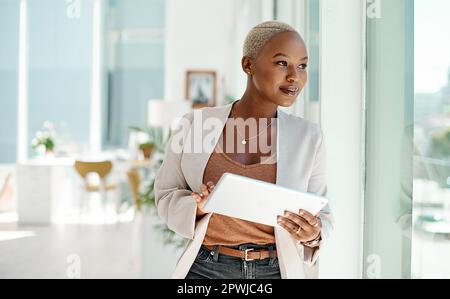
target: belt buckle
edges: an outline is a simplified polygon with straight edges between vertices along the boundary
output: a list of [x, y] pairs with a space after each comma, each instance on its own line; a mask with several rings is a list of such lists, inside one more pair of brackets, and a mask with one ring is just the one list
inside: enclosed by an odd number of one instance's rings
[[255, 259], [252, 259], [248, 258], [248, 252], [255, 250], [252, 248], [249, 249], [245, 249], [244, 252], [244, 260], [247, 261], [252, 261]]

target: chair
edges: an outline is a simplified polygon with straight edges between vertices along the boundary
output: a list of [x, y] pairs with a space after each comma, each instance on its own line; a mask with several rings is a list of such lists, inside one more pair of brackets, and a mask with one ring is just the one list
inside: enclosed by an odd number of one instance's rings
[[134, 168], [133, 168], [127, 172], [128, 181], [130, 188], [131, 193], [133, 200], [134, 205], [136, 210], [140, 210], [141, 203], [140, 194], [140, 190], [141, 178], [138, 169]]
[[[111, 161], [88, 162], [84, 161], [77, 160], [75, 163], [75, 168], [79, 175], [83, 178], [85, 191], [89, 193], [95, 192], [99, 192], [102, 196], [105, 202], [107, 199], [107, 192], [115, 189], [119, 186], [116, 184], [107, 183], [105, 179], [110, 173], [113, 166]], [[96, 181], [96, 182], [91, 179], [90, 174], [96, 174], [99, 180]], [[82, 211], [81, 206], [80, 208], [80, 214]]]

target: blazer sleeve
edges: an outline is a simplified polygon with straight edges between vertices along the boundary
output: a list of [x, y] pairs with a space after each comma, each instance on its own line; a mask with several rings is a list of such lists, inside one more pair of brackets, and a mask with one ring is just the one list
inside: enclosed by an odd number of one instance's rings
[[[326, 196], [327, 192], [326, 177], [326, 152], [323, 134], [319, 128], [319, 137], [317, 138], [315, 155], [312, 172], [308, 184], [308, 193], [315, 193], [321, 196]], [[311, 248], [304, 246], [304, 259], [305, 263], [310, 265], [315, 264], [318, 258], [320, 250], [325, 242], [327, 241], [333, 228], [334, 219], [329, 204], [328, 204], [320, 211], [320, 217], [322, 224], [321, 241], [319, 247]]]
[[191, 112], [183, 117], [178, 128], [173, 133], [167, 143], [163, 162], [156, 176], [154, 189], [155, 195], [155, 200], [158, 214], [166, 223], [169, 229], [181, 236], [188, 239], [193, 239], [194, 235], [197, 205], [195, 201], [191, 196], [192, 191], [186, 181], [181, 168], [181, 159], [183, 152], [183, 147], [192, 123], [193, 113]]

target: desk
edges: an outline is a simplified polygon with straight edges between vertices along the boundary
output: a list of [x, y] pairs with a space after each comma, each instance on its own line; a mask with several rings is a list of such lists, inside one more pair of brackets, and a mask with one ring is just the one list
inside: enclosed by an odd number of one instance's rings
[[[79, 206], [74, 204], [79, 200], [84, 192], [81, 187], [82, 181], [74, 168], [75, 158], [49, 158], [47, 159], [40, 159], [30, 160], [22, 164], [17, 165], [18, 215], [20, 223], [33, 224], [39, 224], [60, 223], [65, 221], [65, 217], [74, 209]], [[152, 165], [152, 161], [117, 160], [110, 159], [113, 163], [113, 171], [108, 175], [107, 180], [111, 182], [127, 182], [126, 172], [131, 168], [146, 168]], [[118, 193], [121, 194], [120, 183]]]

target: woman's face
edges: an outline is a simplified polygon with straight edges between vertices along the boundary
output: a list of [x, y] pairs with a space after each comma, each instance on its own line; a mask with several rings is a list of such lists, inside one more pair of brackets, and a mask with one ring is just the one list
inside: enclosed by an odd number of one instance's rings
[[307, 73], [306, 69], [308, 61], [306, 46], [304, 42], [298, 34], [294, 32], [285, 32], [276, 35], [266, 43], [260, 52], [254, 60], [248, 59], [248, 66], [252, 75], [250, 79], [259, 96], [263, 99], [284, 107], [290, 106], [294, 103], [307, 81]]

